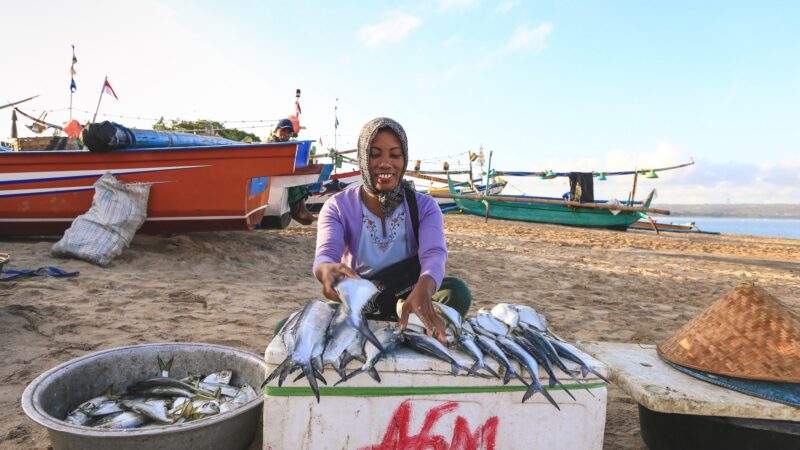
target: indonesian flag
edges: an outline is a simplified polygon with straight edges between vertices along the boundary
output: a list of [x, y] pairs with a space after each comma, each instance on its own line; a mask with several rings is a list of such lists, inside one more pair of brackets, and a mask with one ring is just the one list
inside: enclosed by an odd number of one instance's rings
[[299, 103], [299, 100], [296, 100], [295, 104], [296, 110], [296, 115], [299, 116], [302, 112], [301, 107]]
[[118, 100], [118, 98], [108, 80], [106, 79], [104, 83], [103, 89], [103, 93], [108, 94], [112, 96], [116, 99]]

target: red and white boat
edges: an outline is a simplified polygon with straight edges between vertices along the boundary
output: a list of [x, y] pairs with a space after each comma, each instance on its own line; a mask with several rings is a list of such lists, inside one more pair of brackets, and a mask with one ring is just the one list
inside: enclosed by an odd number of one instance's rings
[[61, 234], [77, 216], [90, 209], [94, 192], [93, 183], [107, 171], [122, 181], [152, 183], [148, 207], [148, 217], [141, 231], [150, 233], [169, 232], [250, 229], [259, 227], [268, 203], [272, 179], [279, 177], [296, 176], [306, 179], [308, 175], [321, 173], [322, 165], [308, 165], [311, 141], [292, 141], [283, 143], [231, 145], [145, 149], [134, 149], [101, 153], [80, 151], [0, 152], [0, 236]]

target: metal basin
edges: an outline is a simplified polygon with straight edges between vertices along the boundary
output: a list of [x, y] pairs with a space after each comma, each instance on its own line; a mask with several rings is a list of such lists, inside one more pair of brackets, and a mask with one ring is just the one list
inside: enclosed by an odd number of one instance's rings
[[89, 354], [62, 364], [40, 375], [25, 389], [22, 399], [23, 410], [33, 420], [48, 429], [51, 442], [54, 450], [91, 449], [103, 449], [110, 448], [115, 450], [152, 449], [244, 449], [250, 444], [260, 424], [260, 417], [263, 401], [261, 397], [233, 411], [191, 422], [168, 426], [126, 430], [105, 430], [69, 424], [61, 420], [82, 402], [103, 393], [111, 385], [115, 393], [121, 392], [133, 382], [158, 375], [157, 356], [165, 360], [174, 357], [170, 376], [181, 377], [191, 373], [205, 373], [225, 369], [233, 369], [234, 376], [230, 383], [237, 385], [247, 383], [256, 388], [263, 382], [266, 368], [263, 359], [256, 354], [233, 348], [203, 343], [166, 343], [121, 347]]

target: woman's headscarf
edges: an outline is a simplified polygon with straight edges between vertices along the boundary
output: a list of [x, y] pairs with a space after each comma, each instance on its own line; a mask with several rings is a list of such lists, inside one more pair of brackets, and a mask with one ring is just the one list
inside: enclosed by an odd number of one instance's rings
[[[359, 136], [358, 145], [358, 159], [364, 188], [370, 193], [378, 197], [384, 217], [389, 217], [392, 209], [392, 202], [401, 201], [404, 197], [404, 187], [414, 188], [413, 183], [403, 179], [408, 161], [408, 145], [406, 133], [401, 125], [393, 119], [383, 117], [379, 117], [368, 122], [363, 126]], [[380, 192], [373, 184], [369, 166], [370, 148], [372, 142], [379, 131], [388, 129], [396, 134], [400, 142], [404, 158], [403, 169], [399, 177], [399, 182], [391, 192]]]

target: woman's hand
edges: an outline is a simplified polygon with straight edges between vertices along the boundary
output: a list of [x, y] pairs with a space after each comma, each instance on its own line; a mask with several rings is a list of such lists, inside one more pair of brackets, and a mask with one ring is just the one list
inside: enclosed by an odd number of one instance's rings
[[400, 321], [400, 326], [401, 330], [406, 328], [408, 321], [409, 314], [414, 313], [419, 317], [425, 327], [427, 335], [437, 338], [444, 346], [446, 343], [445, 324], [441, 317], [436, 313], [432, 304], [432, 296], [435, 292], [435, 283], [433, 279], [424, 274], [407, 298], [402, 307]]
[[342, 302], [334, 288], [337, 281], [343, 278], [359, 278], [355, 271], [345, 264], [337, 263], [323, 263], [318, 266], [315, 274], [318, 279], [323, 285], [322, 292], [325, 297], [336, 302]]

